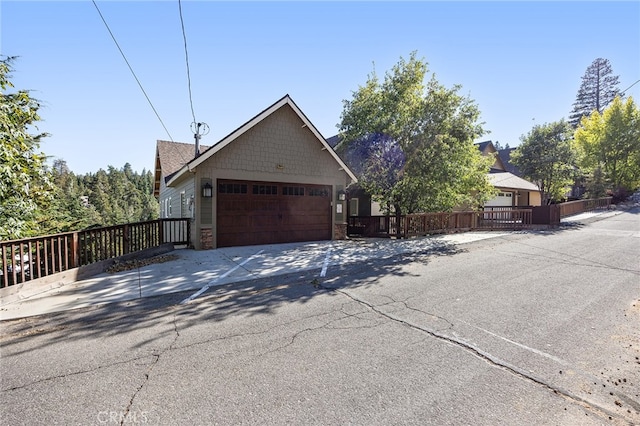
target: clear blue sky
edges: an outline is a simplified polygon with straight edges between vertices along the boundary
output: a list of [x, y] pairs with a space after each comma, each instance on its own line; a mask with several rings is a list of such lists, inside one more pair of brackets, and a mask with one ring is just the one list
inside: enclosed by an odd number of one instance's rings
[[[456, 84], [479, 105], [488, 134], [483, 138], [515, 146], [532, 126], [562, 119], [569, 115], [585, 70], [597, 57], [608, 58], [623, 90], [640, 78], [640, 2], [550, 2], [431, 2], [225, 2], [184, 0], [182, 5], [188, 48], [195, 119], [208, 123], [212, 131], [201, 142], [209, 146], [288, 93], [326, 138], [336, 134], [343, 104], [374, 69], [380, 76], [415, 49], [439, 81], [448, 86]], [[1, 31], [0, 54], [18, 56], [12, 81], [18, 89], [30, 89], [33, 96], [43, 101], [39, 129], [51, 134], [40, 147], [48, 156], [64, 159], [75, 173], [95, 172], [110, 165], [120, 169], [128, 161], [136, 171], [153, 169], [156, 139], [169, 139], [128, 68], [91, 1], [1, 1], [0, 6]], [[174, 141], [193, 142], [184, 48], [177, 1], [96, 2]], [[626, 93], [640, 101], [640, 82]]]

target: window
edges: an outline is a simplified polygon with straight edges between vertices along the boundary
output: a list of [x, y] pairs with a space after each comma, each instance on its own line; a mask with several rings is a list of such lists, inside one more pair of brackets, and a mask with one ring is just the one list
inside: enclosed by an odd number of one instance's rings
[[166, 198], [165, 200], [164, 198], [164, 203], [163, 216], [164, 218], [168, 218], [170, 215], [170, 198]]
[[282, 191], [283, 195], [298, 196], [304, 196], [305, 194], [305, 188], [303, 187], [299, 187], [283, 186]]
[[253, 185], [253, 194], [256, 195], [277, 195], [277, 186], [273, 185]]
[[359, 214], [359, 199], [357, 198], [353, 198], [349, 200], [349, 215], [352, 216], [358, 216]]
[[231, 183], [220, 183], [218, 186], [218, 192], [222, 194], [247, 194], [247, 184]]
[[324, 189], [316, 188], [310, 188], [309, 191], [309, 196], [314, 196], [327, 197], [329, 196], [329, 192], [327, 189], [323, 188]]

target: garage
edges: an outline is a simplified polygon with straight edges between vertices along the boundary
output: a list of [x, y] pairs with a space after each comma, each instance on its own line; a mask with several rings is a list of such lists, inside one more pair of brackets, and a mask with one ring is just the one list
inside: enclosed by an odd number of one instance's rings
[[341, 239], [346, 238], [347, 226], [345, 189], [358, 179], [289, 96], [285, 96], [203, 151], [199, 144], [189, 144], [165, 141], [158, 141], [156, 152], [156, 189], [161, 205], [174, 206], [163, 211], [168, 218], [184, 215], [192, 218], [190, 230], [191, 240], [195, 249]]
[[500, 191], [497, 196], [490, 200], [485, 203], [485, 207], [511, 207], [514, 205], [513, 200], [513, 193], [511, 192]]
[[319, 185], [233, 180], [218, 180], [216, 185], [217, 197], [217, 216], [216, 237], [218, 247], [239, 246], [308, 241], [328, 240], [332, 238], [331, 185]]

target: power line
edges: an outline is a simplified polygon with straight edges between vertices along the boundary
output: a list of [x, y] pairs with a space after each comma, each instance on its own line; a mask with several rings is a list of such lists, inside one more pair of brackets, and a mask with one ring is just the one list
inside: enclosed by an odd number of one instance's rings
[[189, 59], [188, 55], [186, 35], [182, 11], [181, 0], [178, 0], [179, 12], [180, 19], [184, 44], [185, 58], [187, 74], [189, 98], [190, 106], [193, 120], [193, 124], [197, 122], [195, 116], [192, 97], [191, 82], [190, 74]]
[[102, 20], [110, 35], [121, 54], [129, 69], [144, 95], [156, 116], [160, 122], [162, 126], [172, 142], [174, 142], [169, 132], [157, 111], [151, 101], [138, 78], [132, 68], [123, 51], [117, 41], [105, 19], [100, 10], [95, 0], [92, 1]]

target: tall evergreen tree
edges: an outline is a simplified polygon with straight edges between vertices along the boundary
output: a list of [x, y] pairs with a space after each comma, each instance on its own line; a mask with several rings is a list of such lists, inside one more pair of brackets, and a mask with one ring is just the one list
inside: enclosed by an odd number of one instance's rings
[[582, 82], [577, 95], [574, 107], [569, 117], [569, 123], [574, 129], [578, 126], [582, 117], [589, 117], [594, 110], [601, 114], [606, 106], [620, 93], [617, 87], [619, 83], [619, 76], [614, 76], [609, 60], [601, 58], [597, 58], [587, 69], [582, 79]]
[[45, 133], [33, 134], [28, 130], [36, 128], [36, 124], [40, 119], [38, 112], [40, 106], [39, 102], [31, 97], [28, 91], [22, 90], [7, 94], [6, 89], [13, 87], [9, 75], [14, 58], [6, 58], [0, 61], [0, 232], [0, 240], [15, 239], [36, 235], [39, 231], [37, 218], [42, 205], [47, 203], [50, 196], [50, 176], [45, 163], [45, 154], [39, 151], [40, 139], [46, 137]]

